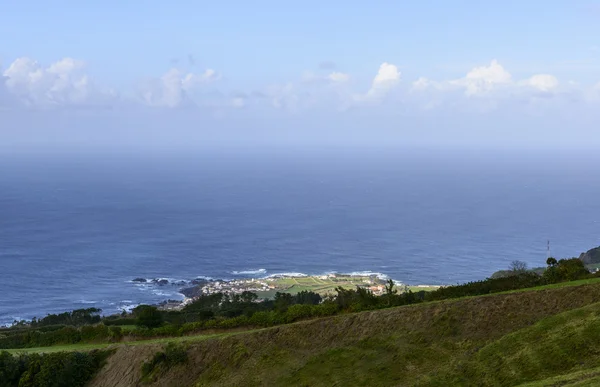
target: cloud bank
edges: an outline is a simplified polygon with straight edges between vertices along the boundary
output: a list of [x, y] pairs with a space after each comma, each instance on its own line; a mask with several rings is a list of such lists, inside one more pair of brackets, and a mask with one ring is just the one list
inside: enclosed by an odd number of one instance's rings
[[320, 73], [305, 72], [301, 77], [283, 83], [267, 85], [257, 90], [241, 90], [232, 85], [224, 85], [220, 73], [212, 68], [196, 71], [187, 71], [174, 67], [153, 78], [131, 81], [132, 87], [119, 90], [97, 83], [88, 73], [85, 61], [67, 57], [46, 66], [28, 57], [16, 58], [0, 74], [0, 107], [4, 109], [17, 108], [44, 109], [78, 107], [135, 106], [160, 109], [196, 107], [218, 110], [221, 115], [224, 111], [233, 110], [272, 109], [296, 114], [312, 110], [336, 112], [359, 109], [372, 109], [385, 104], [389, 109], [428, 111], [435, 109], [456, 109], [488, 111], [508, 106], [551, 106], [555, 108], [574, 100], [587, 104], [597, 104], [600, 97], [600, 85], [583, 86], [561, 81], [551, 74], [539, 73], [518, 80], [497, 60], [468, 69], [464, 75], [453, 79], [436, 80], [423, 76], [405, 83], [398, 65], [384, 61], [367, 79], [363, 75], [339, 71], [333, 61], [319, 64]]

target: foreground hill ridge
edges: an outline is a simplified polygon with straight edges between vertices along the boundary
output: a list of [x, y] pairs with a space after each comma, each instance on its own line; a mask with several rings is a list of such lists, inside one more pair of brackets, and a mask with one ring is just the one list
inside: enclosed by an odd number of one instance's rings
[[[593, 349], [595, 344], [600, 345], [600, 304], [600, 282], [575, 286], [565, 286], [421, 304], [329, 317], [200, 341], [187, 340], [180, 343], [187, 355], [186, 363], [161, 370], [142, 382], [141, 366], [163, 349], [165, 344], [151, 343], [133, 346], [119, 345], [89, 386], [262, 386], [399, 385], [443, 386], [448, 385], [513, 385], [537, 381], [600, 366], [600, 358]], [[548, 346], [533, 345], [547, 333], [551, 337], [578, 337], [584, 340], [548, 341]], [[544, 359], [550, 355], [554, 358], [566, 359], [563, 363], [549, 362], [551, 367], [544, 367]], [[569, 345], [578, 345], [579, 351], [571, 351]], [[497, 371], [505, 368], [511, 370], [504, 373]]]

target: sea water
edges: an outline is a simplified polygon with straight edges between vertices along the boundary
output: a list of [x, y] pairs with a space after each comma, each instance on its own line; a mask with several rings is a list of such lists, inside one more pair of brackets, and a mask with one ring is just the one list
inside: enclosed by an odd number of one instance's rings
[[180, 298], [179, 285], [158, 286], [131, 282], [138, 277], [188, 281], [198, 277], [223, 278], [257, 278], [282, 273], [373, 272], [410, 284], [448, 284], [481, 279], [517, 259], [534, 266], [544, 266], [548, 239], [554, 256], [571, 257], [600, 244], [600, 182], [597, 156], [512, 153], [419, 152], [311, 153], [156, 155], [0, 155], [0, 324], [93, 305], [110, 313], [139, 304]]

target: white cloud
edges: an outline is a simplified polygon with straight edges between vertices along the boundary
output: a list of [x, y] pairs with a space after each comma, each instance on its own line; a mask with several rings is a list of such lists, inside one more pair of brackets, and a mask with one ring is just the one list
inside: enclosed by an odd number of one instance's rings
[[507, 85], [512, 82], [512, 77], [510, 73], [505, 70], [503, 66], [499, 64], [497, 60], [492, 60], [491, 64], [488, 66], [475, 67], [463, 78], [451, 81], [450, 84], [464, 87], [466, 95], [471, 96], [486, 93], [491, 91], [498, 86]]
[[397, 67], [395, 65], [385, 62], [380, 66], [377, 74], [373, 80], [371, 87], [367, 93], [367, 97], [370, 98], [382, 97], [386, 94], [400, 82], [401, 74]]
[[536, 96], [533, 92], [539, 92], [550, 93], [558, 90], [559, 86], [559, 81], [555, 76], [548, 74], [537, 74], [523, 80], [518, 81], [514, 80], [511, 74], [496, 60], [492, 60], [490, 64], [486, 66], [475, 67], [462, 78], [438, 82], [422, 77], [412, 83], [411, 92], [425, 92], [434, 90], [440, 92], [463, 91], [465, 96], [470, 97], [509, 98], [517, 94], [521, 96], [525, 95]]
[[539, 74], [535, 75], [528, 79], [520, 82], [520, 84], [525, 86], [529, 86], [544, 92], [549, 92], [556, 89], [558, 87], [559, 83], [557, 78], [551, 75], [545, 74]]
[[414, 91], [422, 91], [436, 86], [434, 82], [425, 77], [419, 77], [417, 80], [412, 83], [412, 87], [411, 90]]
[[327, 78], [331, 81], [334, 82], [338, 82], [342, 83], [343, 82], [347, 82], [350, 78], [351, 77], [347, 74], [339, 72], [331, 72], [333, 73], [329, 74]]
[[217, 72], [212, 69], [207, 69], [201, 74], [189, 73], [185, 74], [178, 69], [172, 68], [160, 78], [149, 81], [142, 85], [140, 93], [143, 101], [149, 106], [162, 107], [176, 107], [186, 103], [193, 103], [191, 96], [201, 85], [217, 80], [220, 78]]
[[65, 58], [46, 67], [26, 56], [15, 60], [3, 73], [6, 89], [20, 101], [30, 106], [76, 105], [87, 104], [106, 100], [107, 97], [115, 97], [113, 92], [100, 90], [93, 85], [85, 71], [85, 63], [71, 58]]

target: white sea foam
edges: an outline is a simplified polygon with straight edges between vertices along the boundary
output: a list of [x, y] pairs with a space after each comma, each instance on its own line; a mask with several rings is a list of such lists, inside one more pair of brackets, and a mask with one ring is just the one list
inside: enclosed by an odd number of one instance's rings
[[153, 291], [152, 289], [152, 294], [159, 296], [170, 297], [174, 295], [179, 293], [167, 292], [156, 289], [154, 289]]
[[131, 313], [132, 310], [136, 307], [140, 305], [141, 304], [129, 304], [125, 305], [121, 305], [119, 306], [119, 310], [122, 310], [128, 312], [126, 313]]
[[84, 299], [76, 301], [76, 303], [85, 304], [95, 304], [99, 303], [98, 301], [82, 300]]
[[266, 274], [267, 272], [267, 270], [263, 268], [258, 269], [250, 270], [234, 271], [230, 272], [235, 275], [245, 275], [262, 274]]
[[357, 271], [355, 272], [348, 273], [348, 275], [353, 276], [375, 276], [380, 279], [382, 280], [386, 280], [390, 277], [382, 273], [369, 271]]
[[293, 272], [286, 272], [282, 273], [275, 273], [267, 276], [264, 278], [269, 278], [288, 277], [307, 277], [308, 275], [303, 273]]

